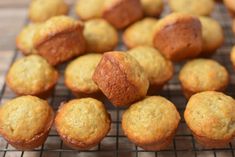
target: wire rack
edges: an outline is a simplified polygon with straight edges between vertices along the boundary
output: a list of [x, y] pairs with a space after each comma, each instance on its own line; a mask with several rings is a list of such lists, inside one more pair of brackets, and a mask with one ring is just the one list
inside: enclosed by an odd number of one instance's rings
[[[80, 151], [68, 148], [60, 139], [53, 127], [45, 143], [40, 147], [30, 151], [20, 151], [15, 149], [11, 146], [0, 136], [0, 156], [5, 157], [47, 157], [68, 157], [72, 156], [87, 157], [93, 156], [100, 157], [112, 156], [121, 157], [189, 157], [228, 157], [235, 157], [235, 140], [225, 147], [218, 149], [207, 149], [202, 147], [196, 143], [183, 118], [183, 113], [187, 102], [182, 94], [179, 82], [177, 76], [180, 69], [183, 63], [175, 64], [175, 74], [172, 80], [164, 87], [163, 91], [159, 94], [171, 100], [177, 107], [181, 115], [182, 119], [179, 125], [179, 128], [175, 137], [169, 148], [165, 150], [156, 152], [150, 151], [146, 151], [133, 144], [125, 137], [121, 128], [121, 116], [124, 108], [114, 108], [108, 101], [104, 102], [112, 118], [111, 130], [107, 136], [94, 148], [90, 150]], [[217, 54], [212, 57], [228, 68], [231, 78], [231, 82], [226, 92], [229, 95], [235, 97], [235, 73], [229, 60], [229, 53], [235, 40], [231, 28], [231, 20], [225, 8], [222, 4], [217, 4], [214, 13], [211, 15], [220, 22], [224, 30], [225, 40], [223, 47], [217, 50]], [[61, 76], [52, 96], [48, 100], [55, 110], [56, 111], [60, 103], [72, 99], [73, 97], [69, 90], [64, 86], [63, 79], [63, 75], [66, 64], [65, 64], [58, 67]], [[0, 100], [2, 103], [16, 96], [8, 88], [5, 83], [0, 90]], [[11, 62], [13, 63], [17, 58], [21, 56], [16, 48]], [[121, 50], [126, 49], [120, 41], [118, 49]], [[74, 15], [72, 10], [72, 14]]]

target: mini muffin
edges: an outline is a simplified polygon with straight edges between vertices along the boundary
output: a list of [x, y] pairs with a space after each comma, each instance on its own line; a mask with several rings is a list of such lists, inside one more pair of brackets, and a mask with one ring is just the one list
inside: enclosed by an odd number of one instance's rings
[[150, 87], [148, 91], [148, 94], [153, 95], [151, 94], [156, 94], [157, 91], [161, 89], [164, 85], [165, 84], [172, 78], [173, 74], [173, 67], [172, 62], [166, 59], [162, 56], [160, 52], [152, 47], [146, 46], [140, 46], [127, 51], [127, 52], [138, 61], [143, 68], [147, 75], [150, 83]]
[[32, 0], [30, 5], [29, 8], [29, 17], [31, 21], [36, 22], [43, 22], [50, 18], [54, 16], [63, 15], [67, 14], [69, 9], [67, 4], [63, 1], [65, 0]]
[[159, 96], [151, 96], [133, 104], [130, 108], [125, 111], [122, 116], [122, 126], [124, 133], [132, 142], [146, 150], [158, 151], [164, 149], [171, 143], [173, 138], [175, 134], [180, 120], [180, 116], [175, 106], [169, 101], [163, 97]]
[[83, 20], [87, 20], [95, 18], [100, 18], [102, 16], [102, 12], [104, 5], [105, 0], [78, 0], [75, 7], [76, 14]]
[[54, 113], [52, 109], [47, 102], [34, 96], [22, 96], [11, 100], [0, 106], [0, 133], [8, 142], [10, 144], [14, 147], [21, 150], [29, 150], [41, 146], [45, 141], [47, 137], [54, 120]]
[[92, 98], [85, 98], [81, 99], [76, 99], [72, 100], [67, 103], [63, 104], [59, 109], [55, 119], [55, 126], [58, 133], [64, 142], [69, 146], [75, 149], [89, 149], [93, 147], [99, 143], [106, 135], [109, 132], [111, 123], [110, 116], [107, 112], [102, 102]]
[[235, 46], [233, 46], [230, 54], [230, 59], [235, 70]]
[[19, 95], [33, 95], [41, 97], [46, 97], [48, 96], [55, 85], [58, 79], [58, 72], [50, 65], [49, 65], [45, 59], [39, 56], [35, 55], [31, 55], [19, 59], [11, 66], [7, 74], [6, 78], [6, 82], [9, 87], [16, 93]]
[[157, 20], [153, 18], [145, 18], [133, 24], [126, 29], [123, 34], [123, 41], [128, 48], [132, 48], [138, 46], [144, 45], [149, 46], [153, 46], [153, 41], [154, 33], [155, 27], [156, 29]]
[[159, 17], [162, 11], [163, 11], [164, 3], [163, 5], [163, 0], [141, 0], [141, 2], [143, 9], [145, 15], [148, 16]]
[[227, 86], [229, 82], [229, 75], [227, 71], [222, 65], [215, 61], [210, 59], [195, 59], [191, 61], [190, 61], [184, 65], [180, 72], [179, 77], [180, 82], [185, 95], [188, 98], [194, 94], [199, 92], [206, 91], [224, 91]]
[[134, 102], [146, 96], [149, 85], [149, 82], [147, 76], [142, 68], [136, 59], [135, 59], [130, 55], [124, 52], [114, 51], [104, 53], [100, 62], [96, 68], [92, 80], [97, 84], [99, 88], [110, 101], [116, 106], [124, 106], [129, 105]]
[[231, 16], [234, 17], [235, 17], [235, 1], [233, 0], [223, 0], [225, 5], [228, 9], [230, 13]]
[[86, 54], [88, 55], [81, 56], [76, 59], [70, 63], [69, 64], [66, 68], [65, 73], [65, 83], [68, 88], [77, 96], [79, 97], [97, 95], [100, 91], [98, 87], [94, 82], [92, 79], [93, 74], [95, 70], [95, 69], [102, 57], [102, 55], [98, 54]]
[[206, 91], [193, 95], [190, 99], [187, 104], [186, 109], [184, 114], [185, 120], [188, 126], [193, 133], [197, 141], [202, 145], [206, 147], [222, 147], [229, 143], [235, 135], [235, 102], [233, 98], [222, 93], [213, 91]]
[[41, 24], [37, 23], [33, 24], [30, 24], [24, 27], [19, 34], [16, 39], [16, 45], [19, 50], [25, 55], [33, 54], [37, 52], [36, 51], [33, 46], [33, 38], [35, 33], [41, 26]]
[[66, 16], [58, 16], [50, 19], [45, 22], [35, 34], [33, 40], [35, 49], [37, 50], [38, 54], [42, 56], [47, 59], [48, 62], [53, 65], [56, 65], [60, 63], [68, 60], [83, 53], [85, 50], [85, 40], [83, 34], [83, 24], [80, 22], [76, 20]]
[[118, 34], [114, 27], [113, 26], [109, 24], [109, 23], [102, 19], [94, 19], [86, 22], [85, 21], [85, 25], [84, 32], [83, 32], [86, 42], [86, 51], [89, 52], [94, 52], [101, 53], [113, 50], [117, 46], [118, 42]]
[[103, 17], [104, 18], [115, 27], [118, 29], [120, 29], [124, 28], [129, 25], [142, 18], [143, 14], [142, 7], [140, 1], [141, 0], [106, 0], [104, 6], [102, 15]]
[[214, 0], [169, 0], [169, 5], [172, 11], [177, 12], [182, 12], [191, 14], [195, 15], [204, 16], [210, 15], [213, 10], [214, 10], [215, 4]]
[[167, 58], [173, 61], [180, 61], [198, 56], [201, 51], [202, 47], [202, 31], [201, 24], [198, 18], [192, 16], [187, 14], [179, 13], [172, 13], [159, 21], [155, 30], [154, 37], [154, 46], [164, 54], [166, 58]]
[[211, 18], [207, 17], [199, 17], [199, 19], [202, 25], [202, 37], [203, 41], [202, 46], [202, 51], [200, 55], [205, 56], [211, 55], [211, 54], [215, 53], [216, 49], [220, 47], [223, 44], [224, 40], [223, 30], [219, 23], [215, 20]]

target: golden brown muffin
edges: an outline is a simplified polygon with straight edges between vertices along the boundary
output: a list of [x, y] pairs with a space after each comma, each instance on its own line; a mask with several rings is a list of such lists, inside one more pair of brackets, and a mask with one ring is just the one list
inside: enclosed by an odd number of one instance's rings
[[105, 0], [78, 0], [75, 7], [76, 14], [83, 20], [87, 20], [95, 18], [100, 18], [102, 16], [102, 12], [104, 5]]
[[95, 71], [92, 80], [97, 84], [100, 89], [109, 100], [116, 106], [122, 106], [129, 105], [134, 102], [146, 96], [149, 85], [149, 82], [147, 76], [137, 60], [136, 60], [128, 54], [124, 52], [116, 51], [106, 52], [103, 56]]
[[54, 113], [52, 109], [47, 102], [34, 96], [22, 96], [11, 100], [0, 106], [0, 134], [7, 140], [9, 144], [18, 149], [25, 150], [29, 150], [41, 146], [45, 141], [47, 137], [54, 120]]
[[89, 149], [93, 147], [99, 143], [106, 135], [109, 132], [111, 123], [110, 116], [107, 112], [102, 102], [92, 98], [85, 98], [81, 99], [76, 99], [72, 100], [67, 103], [62, 105], [59, 109], [55, 119], [55, 126], [58, 133], [64, 142], [69, 146], [76, 149]]
[[169, 5], [172, 11], [177, 12], [182, 12], [191, 14], [195, 15], [204, 16], [210, 15], [213, 10], [214, 10], [215, 4], [214, 0], [169, 0]]
[[38, 23], [34, 23], [36, 24], [30, 24], [24, 27], [18, 35], [16, 39], [16, 45], [19, 50], [25, 55], [34, 54], [36, 53], [36, 51], [33, 46], [33, 38], [36, 31], [40, 28], [42, 24]]
[[163, 97], [159, 96], [151, 96], [133, 104], [130, 108], [125, 111], [122, 116], [122, 126], [124, 133], [132, 142], [146, 150], [153, 150], [155, 151], [165, 149], [171, 142], [175, 134], [180, 120], [180, 116], [175, 106], [169, 101]]
[[155, 28], [156, 28], [157, 20], [153, 18], [145, 18], [141, 20], [140, 20], [130, 26], [124, 31], [123, 36], [123, 41], [125, 45], [129, 48], [132, 48], [138, 46], [144, 45], [149, 46], [153, 46], [153, 40]]
[[145, 15], [148, 16], [159, 17], [161, 13], [163, 10], [164, 5], [163, 0], [141, 0], [141, 2], [143, 9]]
[[63, 15], [67, 14], [69, 9], [67, 4], [63, 1], [65, 0], [32, 0], [30, 5], [29, 8], [29, 17], [31, 21], [36, 22], [43, 22], [50, 18], [54, 16]]
[[194, 94], [199, 92], [206, 91], [224, 91], [227, 86], [229, 82], [229, 75], [227, 71], [222, 65], [215, 61], [210, 59], [194, 59], [185, 64], [181, 70], [179, 75], [179, 79], [181, 83], [182, 88], [186, 97], [189, 98]]
[[83, 24], [80, 22], [76, 20], [66, 16], [56, 16], [46, 21], [35, 34], [33, 40], [35, 49], [37, 50], [38, 54], [42, 56], [47, 59], [48, 62], [53, 65], [56, 65], [60, 63], [68, 60], [85, 52], [85, 40], [83, 36]]
[[166, 57], [167, 58], [173, 61], [180, 61], [198, 56], [201, 51], [202, 47], [202, 31], [201, 24], [198, 18], [192, 16], [187, 14], [179, 13], [173, 13], [158, 21], [155, 31], [154, 36], [154, 46], [163, 53]]
[[153, 47], [145, 46], [140, 46], [127, 51], [127, 52], [138, 61], [143, 68], [147, 75], [149, 80], [150, 86], [149, 91], [148, 89], [148, 94], [153, 95], [151, 94], [156, 94], [158, 90], [159, 90], [171, 79], [173, 75], [173, 71], [174, 71], [172, 62], [164, 58], [160, 52], [154, 48]]
[[235, 46], [233, 46], [230, 54], [230, 59], [235, 70]]
[[102, 57], [102, 55], [98, 54], [86, 54], [88, 55], [81, 56], [76, 59], [70, 63], [69, 64], [66, 68], [65, 73], [65, 83], [66, 85], [75, 95], [79, 97], [95, 95], [99, 93], [100, 91], [98, 87], [92, 79], [93, 74], [95, 70], [95, 69]]
[[114, 27], [113, 26], [109, 24], [109, 23], [102, 19], [95, 19], [85, 22], [84, 32], [83, 32], [86, 42], [86, 51], [88, 52], [92, 52], [101, 53], [113, 50], [117, 46], [118, 42], [118, 34]]
[[199, 19], [202, 25], [202, 39], [203, 37], [202, 51], [200, 55], [205, 56], [212, 55], [216, 50], [218, 48], [223, 44], [224, 40], [223, 30], [219, 23], [215, 20], [211, 18], [207, 17], [199, 17]]
[[142, 7], [140, 1], [141, 0], [106, 0], [104, 6], [102, 15], [103, 17], [104, 18], [115, 27], [118, 29], [120, 29], [124, 28], [129, 25], [142, 18], [143, 14]]
[[233, 0], [223, 0], [223, 1], [225, 5], [228, 9], [230, 13], [231, 16], [234, 17], [235, 17], [235, 1]]
[[193, 133], [197, 141], [202, 145], [206, 147], [221, 147], [227, 145], [231, 141], [235, 134], [235, 102], [233, 98], [222, 93], [213, 91], [206, 91], [193, 95], [190, 99], [187, 104], [186, 109], [184, 114], [185, 120], [188, 126]]
[[19, 59], [11, 66], [7, 74], [6, 78], [6, 82], [9, 87], [16, 93], [20, 95], [33, 95], [41, 97], [46, 97], [48, 96], [55, 85], [58, 79], [58, 72], [50, 65], [49, 65], [45, 59], [39, 56], [35, 55], [31, 55]]

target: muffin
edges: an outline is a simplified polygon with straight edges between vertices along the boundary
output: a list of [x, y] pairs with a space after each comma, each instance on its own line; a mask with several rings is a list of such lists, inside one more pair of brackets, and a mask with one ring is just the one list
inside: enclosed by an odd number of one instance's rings
[[123, 36], [123, 41], [125, 45], [129, 48], [132, 48], [138, 46], [144, 45], [149, 46], [153, 46], [153, 40], [155, 28], [156, 28], [157, 20], [153, 18], [145, 18], [139, 21], [138, 21], [130, 26], [124, 31]]
[[142, 18], [143, 14], [142, 7], [140, 1], [141, 0], [106, 0], [104, 4], [102, 15], [104, 19], [105, 19], [115, 27], [118, 29], [120, 29], [124, 28], [129, 25]]
[[125, 111], [122, 116], [122, 126], [124, 133], [128, 138], [132, 142], [146, 150], [156, 151], [164, 149], [171, 143], [173, 138], [175, 134], [180, 120], [180, 116], [175, 106], [169, 101], [163, 97], [159, 96], [151, 96], [144, 99], [131, 105], [130, 108]]
[[11, 100], [0, 106], [0, 133], [8, 142], [10, 144], [17, 149], [24, 150], [29, 150], [41, 146], [45, 141], [47, 137], [54, 120], [54, 113], [52, 109], [47, 102], [34, 96], [22, 96]]
[[34, 36], [33, 41], [34, 46], [37, 51], [37, 53], [47, 59], [48, 62], [52, 65], [56, 65], [63, 62], [68, 60], [83, 53], [85, 50], [85, 40], [83, 34], [83, 24], [80, 22], [76, 20], [66, 16], [57, 16], [48, 20], [36, 31]]
[[68, 65], [65, 70], [65, 83], [68, 88], [73, 92], [75, 96], [80, 97], [94, 96], [99, 95], [100, 91], [98, 87], [92, 79], [93, 74], [95, 70], [95, 69], [102, 57], [102, 55], [98, 54], [86, 54], [88, 55], [81, 56], [76, 59], [70, 63]]
[[193, 94], [204, 91], [221, 91], [225, 90], [229, 82], [229, 75], [227, 71], [222, 65], [215, 61], [210, 59], [194, 59], [185, 64], [182, 68], [179, 74], [179, 79], [181, 83], [182, 88], [186, 97], [186, 98], [190, 98]]
[[33, 46], [33, 38], [36, 31], [37, 30], [41, 27], [41, 24], [37, 23], [33, 24], [30, 24], [24, 27], [18, 35], [16, 39], [16, 45], [19, 50], [25, 55], [34, 54], [36, 53], [36, 51]]
[[54, 16], [63, 15], [67, 14], [69, 9], [67, 4], [63, 1], [65, 0], [32, 0], [30, 5], [29, 8], [29, 17], [31, 21], [36, 22], [43, 22], [50, 18]]
[[235, 17], [235, 1], [233, 0], [223, 0], [223, 1], [225, 5], [228, 9], [229, 12], [232, 17]]
[[223, 44], [224, 40], [223, 30], [219, 23], [215, 20], [211, 18], [207, 17], [199, 17], [199, 19], [202, 25], [202, 41], [203, 39], [202, 47], [202, 51], [200, 55], [205, 56], [211, 55], [211, 54], [215, 53], [216, 49], [218, 49]]
[[149, 82], [147, 76], [137, 60], [136, 60], [128, 54], [124, 52], [116, 51], [107, 52], [103, 55], [101, 60], [96, 68], [92, 78], [99, 88], [104, 94], [112, 103], [113, 105], [118, 106], [126, 106], [146, 96], [149, 85]]
[[169, 5], [172, 11], [177, 12], [182, 12], [191, 14], [196, 15], [202, 16], [206, 16], [210, 15], [213, 10], [214, 10], [215, 4], [214, 0], [169, 0]]
[[7, 74], [6, 78], [6, 82], [7, 84], [16, 94], [21, 95], [33, 95], [41, 97], [47, 97], [50, 93], [55, 85], [58, 79], [58, 72], [50, 65], [49, 65], [45, 59], [39, 56], [35, 55], [31, 55], [19, 59], [11, 66]]
[[127, 52], [138, 61], [143, 68], [146, 73], [147, 74], [150, 85], [148, 92], [148, 95], [152, 95], [155, 94], [172, 78], [173, 74], [173, 66], [172, 62], [163, 57], [160, 52], [152, 47], [148, 46], [140, 46], [127, 51]]
[[77, 2], [75, 6], [75, 10], [77, 15], [83, 20], [87, 20], [95, 18], [100, 18], [102, 16], [102, 12], [104, 5], [105, 0], [77, 0]]
[[206, 147], [223, 147], [231, 141], [235, 134], [235, 102], [233, 98], [222, 93], [213, 91], [206, 91], [193, 95], [188, 102], [184, 114], [185, 120], [188, 126], [194, 135], [198, 143]]
[[99, 143], [106, 135], [109, 132], [111, 123], [110, 116], [107, 112], [102, 102], [92, 98], [84, 98], [82, 99], [75, 99], [68, 102], [62, 105], [59, 109], [55, 119], [55, 126], [58, 133], [64, 142], [69, 146], [75, 149], [89, 149], [93, 147]]
[[154, 46], [161, 52], [162, 52], [165, 57], [173, 61], [180, 61], [198, 56], [201, 51], [202, 47], [202, 31], [201, 24], [198, 18], [192, 16], [187, 14], [179, 13], [173, 13], [158, 21], [154, 35]]
[[235, 70], [235, 46], [233, 46], [230, 54], [230, 59]]
[[163, 11], [164, 3], [163, 5], [163, 0], [141, 0], [142, 8], [143, 6], [144, 15], [146, 16], [159, 17], [162, 11]]
[[109, 23], [102, 19], [95, 19], [85, 22], [85, 24], [84, 30], [83, 34], [86, 41], [86, 51], [88, 52], [92, 52], [101, 53], [113, 50], [117, 46], [118, 42], [118, 34], [114, 27], [113, 26], [109, 24]]

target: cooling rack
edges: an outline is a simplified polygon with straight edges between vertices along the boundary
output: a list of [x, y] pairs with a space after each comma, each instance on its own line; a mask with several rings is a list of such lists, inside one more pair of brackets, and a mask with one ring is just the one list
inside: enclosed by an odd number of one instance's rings
[[[207, 149], [202, 147], [196, 143], [194, 138], [187, 127], [183, 118], [183, 113], [187, 102], [182, 94], [179, 82], [177, 77], [179, 70], [182, 66], [183, 63], [177, 63], [175, 66], [175, 74], [173, 78], [164, 88], [159, 94], [171, 100], [176, 106], [181, 115], [182, 118], [179, 125], [179, 128], [175, 137], [169, 148], [165, 150], [156, 152], [152, 151], [146, 151], [138, 147], [130, 142], [123, 133], [121, 126], [121, 116], [125, 108], [115, 108], [107, 101], [104, 102], [112, 118], [111, 130], [107, 136], [93, 149], [89, 150], [80, 151], [68, 148], [60, 139], [53, 127], [45, 143], [40, 147], [30, 151], [20, 151], [13, 148], [0, 136], [0, 156], [5, 157], [71, 157], [75, 156], [84, 157], [89, 157], [93, 156], [100, 157], [143, 157], [235, 157], [235, 140], [225, 147], [218, 149]], [[226, 67], [230, 73], [231, 79], [229, 86], [225, 93], [231, 96], [235, 97], [235, 73], [229, 59], [229, 53], [235, 40], [231, 28], [231, 20], [225, 8], [222, 4], [217, 4], [212, 17], [219, 21], [223, 28], [225, 37], [224, 46], [217, 50], [217, 53], [212, 58], [218, 61]], [[48, 100], [54, 110], [57, 110], [60, 103], [74, 98], [68, 89], [64, 86], [63, 79], [63, 75], [66, 64], [65, 64], [58, 67], [61, 76], [57, 85], [52, 95]], [[0, 90], [0, 99], [1, 103], [7, 101], [15, 96], [8, 87], [7, 87], [5, 82]], [[11, 62], [14, 62], [17, 58], [21, 56], [17, 49], [15, 49], [13, 57], [11, 58]], [[117, 49], [122, 50], [126, 49], [121, 41]], [[74, 15], [73, 10], [70, 14]], [[167, 8], [164, 13], [167, 13]], [[9, 69], [5, 69], [6, 72]]]

